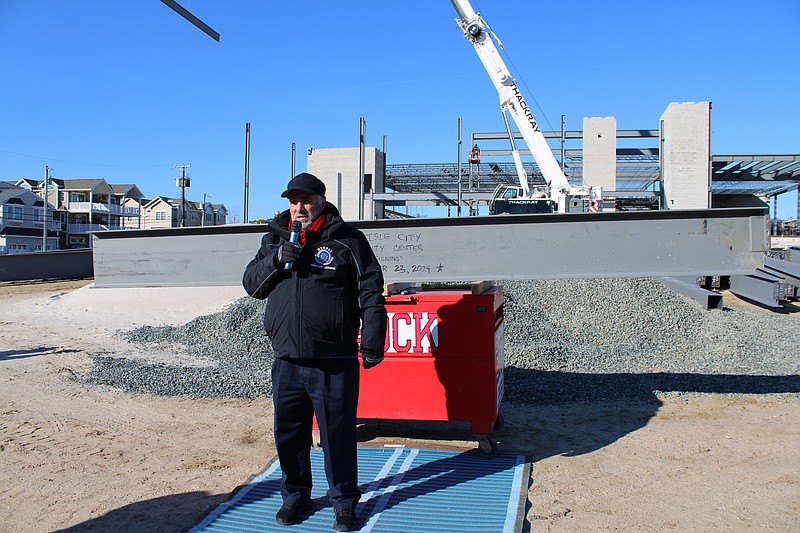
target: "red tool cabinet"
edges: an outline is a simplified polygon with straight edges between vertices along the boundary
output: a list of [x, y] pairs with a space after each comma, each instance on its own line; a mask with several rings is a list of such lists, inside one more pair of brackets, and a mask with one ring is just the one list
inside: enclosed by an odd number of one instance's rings
[[503, 315], [503, 291], [501, 286], [494, 286], [478, 295], [467, 289], [426, 289], [408, 294], [387, 296], [388, 323], [384, 362], [375, 367], [361, 372], [358, 418], [365, 419], [429, 420], [438, 421], [469, 421], [473, 432], [478, 440], [480, 453], [491, 456], [497, 453], [497, 443], [489, 435], [497, 422], [504, 388]]

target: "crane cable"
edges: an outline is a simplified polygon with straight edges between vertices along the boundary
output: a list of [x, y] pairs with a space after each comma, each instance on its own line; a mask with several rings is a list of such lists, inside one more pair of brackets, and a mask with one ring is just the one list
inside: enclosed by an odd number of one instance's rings
[[[512, 74], [515, 74], [515, 80], [519, 80], [525, 89], [526, 92], [530, 97], [541, 114], [536, 116], [542, 116], [552, 132], [555, 131], [546, 114], [536, 99], [533, 92], [529, 88], [525, 80], [515, 65], [509, 54], [505, 49], [502, 42], [494, 31], [489, 26], [484, 19], [486, 27], [497, 43], [503, 55], [511, 66], [512, 68]], [[481, 11], [480, 7], [476, 1], [475, 6], [478, 13], [482, 12]]]

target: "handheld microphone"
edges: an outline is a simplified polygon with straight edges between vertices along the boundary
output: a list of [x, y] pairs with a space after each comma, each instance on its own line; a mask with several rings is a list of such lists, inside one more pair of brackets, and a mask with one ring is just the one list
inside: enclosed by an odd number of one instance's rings
[[[291, 225], [289, 242], [293, 244], [297, 244], [299, 240], [299, 236], [301, 229], [301, 225], [300, 221], [294, 220]], [[293, 266], [293, 262], [289, 262], [285, 264], [285, 270], [287, 271], [292, 270]]]

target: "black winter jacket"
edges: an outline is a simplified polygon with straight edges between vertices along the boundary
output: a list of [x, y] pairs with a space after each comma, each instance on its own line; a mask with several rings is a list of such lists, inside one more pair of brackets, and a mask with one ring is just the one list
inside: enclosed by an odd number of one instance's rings
[[319, 233], [308, 238], [291, 272], [276, 267], [275, 254], [281, 243], [289, 240], [289, 210], [285, 211], [269, 223], [267, 233], [262, 237], [260, 249], [244, 271], [243, 286], [250, 296], [260, 299], [268, 298], [264, 320], [265, 330], [271, 340], [275, 356], [285, 358], [332, 357], [356, 357], [358, 352], [358, 332], [361, 325], [361, 352], [372, 361], [383, 359], [387, 317], [383, 292], [383, 277], [381, 268], [364, 234], [343, 220], [335, 206], [328, 202], [325, 214], [326, 222]]

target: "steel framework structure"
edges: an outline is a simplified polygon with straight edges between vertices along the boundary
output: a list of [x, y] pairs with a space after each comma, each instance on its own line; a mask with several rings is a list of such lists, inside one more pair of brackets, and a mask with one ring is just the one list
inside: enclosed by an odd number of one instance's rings
[[[501, 160], [511, 154], [511, 149], [482, 149], [483, 162], [479, 164], [463, 164], [460, 181], [457, 163], [396, 164], [386, 165], [386, 186], [388, 191], [421, 195], [437, 193], [453, 197], [461, 185], [462, 191], [473, 193], [473, 198], [480, 198], [491, 193], [499, 183], [517, 183], [515, 164]], [[800, 154], [781, 154], [777, 155], [711, 155], [712, 189], [713, 194], [734, 195], [752, 194], [769, 197], [798, 188], [800, 184]], [[617, 170], [617, 196], [637, 196], [643, 193], [658, 193], [660, 189], [660, 164], [658, 147], [619, 147], [616, 152]], [[583, 178], [583, 149], [562, 149], [564, 171], [571, 183], [579, 185]], [[617, 130], [617, 139], [653, 139], [657, 144], [659, 136], [658, 130], [642, 130]], [[471, 144], [484, 141], [508, 141], [508, 134], [504, 132], [474, 133], [470, 136]], [[544, 132], [545, 137], [565, 142], [582, 139], [583, 131]], [[536, 162], [525, 162], [524, 166], [532, 185], [543, 184], [544, 180]], [[523, 149], [521, 154], [530, 154]]]

